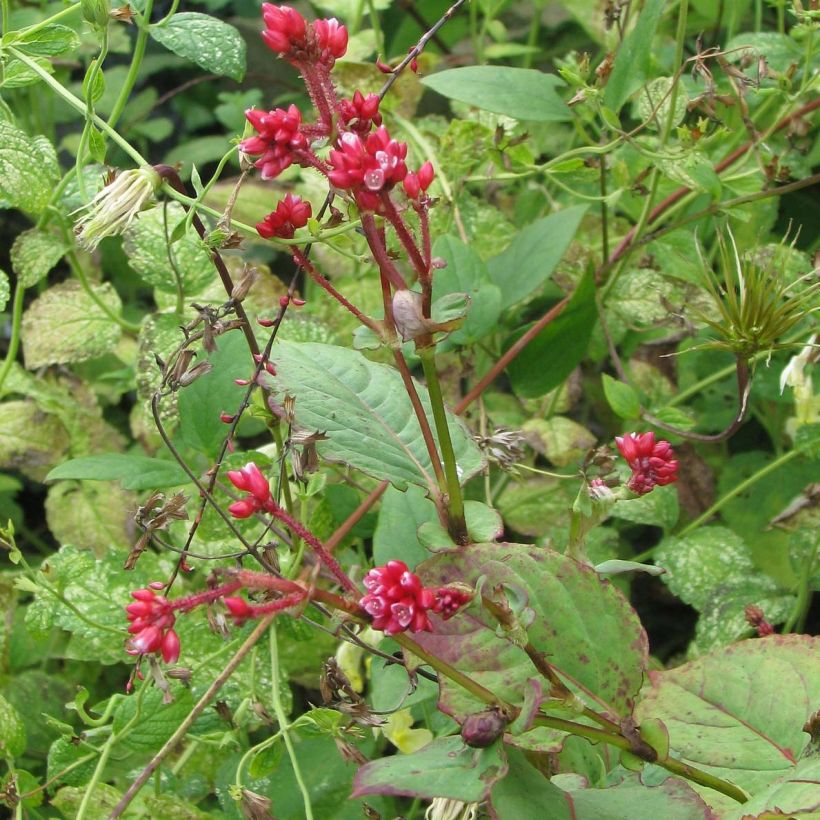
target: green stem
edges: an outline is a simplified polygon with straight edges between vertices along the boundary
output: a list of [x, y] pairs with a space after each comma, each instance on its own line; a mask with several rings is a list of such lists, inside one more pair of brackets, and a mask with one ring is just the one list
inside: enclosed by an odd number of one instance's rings
[[0, 0], [0, 12], [2, 15], [2, 27], [0, 28], [0, 32], [4, 35], [9, 29], [10, 4], [8, 0]]
[[[85, 116], [86, 112], [86, 103], [66, 89], [37, 63], [22, 52], [12, 46], [8, 46], [7, 51], [22, 62], [42, 79], [55, 93], [76, 110]], [[143, 166], [148, 164], [141, 154], [106, 121], [95, 114], [91, 118], [92, 122], [105, 133], [128, 155], [139, 165]]]
[[30, 26], [19, 30], [17, 33], [23, 35], [30, 35], [71, 15], [81, 8], [82, 3], [74, 3], [53, 15]]
[[11, 332], [7, 352], [0, 373], [0, 396], [3, 396], [3, 386], [12, 366], [15, 361], [19, 349], [21, 326], [25, 289], [19, 281], [16, 282], [12, 310], [12, 315]]
[[421, 360], [429, 394], [445, 475], [449, 499], [448, 505], [451, 535], [458, 543], [466, 543], [467, 533], [463, 499], [455, 455], [450, 434], [445, 407], [436, 365], [434, 347], [419, 349], [417, 352]]
[[153, 7], [153, 0], [146, 0], [145, 7], [138, 23], [138, 32], [128, 73], [108, 119], [108, 124], [113, 129], [124, 110], [137, 79], [144, 55], [149, 35], [150, 19]]
[[75, 170], [79, 191], [84, 201], [88, 199], [83, 171], [83, 167], [90, 131], [93, 127], [92, 120], [94, 113], [93, 91], [96, 79], [107, 56], [109, 45], [108, 30], [106, 27], [101, 34], [100, 52], [83, 87], [88, 89], [88, 96], [86, 100], [86, 120], [82, 131], [75, 161]]
[[817, 557], [820, 550], [820, 542], [815, 542], [811, 555], [803, 564], [799, 582], [797, 598], [793, 609], [783, 629], [784, 634], [794, 631], [802, 632], [805, 627], [805, 623], [811, 599], [811, 579]]
[[119, 735], [112, 733], [107, 740], [103, 747], [90, 781], [85, 785], [83, 797], [76, 816], [76, 820], [84, 820], [88, 811], [94, 791], [100, 780], [107, 764], [108, 759], [113, 748], [117, 741]]
[[[656, 764], [675, 774], [724, 794], [741, 803], [748, 802], [748, 796], [743, 790], [731, 783], [681, 761], [671, 758], [652, 761]], [[623, 750], [634, 753], [632, 745], [627, 738], [604, 730], [560, 718], [538, 715], [534, 721], [534, 725], [552, 728], [585, 738], [593, 742], [602, 742]]]
[[374, 0], [367, 0], [371, 25], [373, 30], [377, 54], [385, 53], [385, 47], [384, 38]]
[[287, 716], [282, 705], [279, 688], [280, 675], [278, 655], [278, 647], [275, 621], [272, 620], [269, 635], [272, 685], [272, 697], [274, 710], [287, 751], [290, 758], [295, 779], [302, 795], [306, 820], [314, 820], [309, 792], [304, 781], [289, 731], [290, 727]]

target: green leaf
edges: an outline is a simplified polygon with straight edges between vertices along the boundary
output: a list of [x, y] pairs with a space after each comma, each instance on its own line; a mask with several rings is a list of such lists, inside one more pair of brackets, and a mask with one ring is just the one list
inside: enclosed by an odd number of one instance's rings
[[571, 110], [557, 92], [557, 87], [563, 87], [564, 83], [558, 76], [530, 69], [495, 66], [469, 66], [438, 72], [422, 79], [422, 84], [444, 96], [491, 112], [526, 121], [555, 122], [571, 121], [572, 116]]
[[441, 343], [440, 348], [447, 349], [453, 346], [472, 344], [494, 330], [501, 313], [501, 291], [491, 280], [486, 265], [472, 248], [454, 237], [447, 235], [438, 238], [433, 245], [433, 255], [445, 259], [447, 266], [437, 271], [433, 280], [433, 299], [437, 300], [450, 293], [465, 293], [471, 300], [466, 319], [462, 326]]
[[[298, 424], [306, 429], [325, 433], [328, 438], [318, 444], [319, 454], [329, 459], [344, 462], [378, 478], [389, 480], [401, 490], [408, 483], [430, 486], [435, 482], [429, 458], [417, 420], [399, 374], [391, 367], [371, 362], [354, 350], [317, 343], [296, 344], [278, 340], [271, 356], [278, 374], [265, 380], [276, 390], [277, 401], [281, 401], [286, 394], [295, 397], [295, 413]], [[450, 414], [448, 422], [462, 483], [482, 468], [483, 458], [464, 424]], [[433, 418], [427, 389], [417, 385], [420, 400], [428, 418]]]
[[617, 52], [610, 77], [605, 88], [603, 99], [605, 105], [617, 113], [629, 97], [646, 79], [650, 71], [652, 50], [649, 46], [652, 42], [665, 5], [665, 0], [647, 0], [641, 11], [635, 27], [624, 39]]
[[539, 478], [520, 483], [512, 484], [505, 489], [498, 501], [498, 506], [507, 525], [516, 532], [531, 536], [543, 536], [565, 531], [568, 525], [570, 510], [578, 489], [571, 482], [547, 478]]
[[[122, 796], [121, 792], [113, 786], [106, 783], [97, 783], [92, 794], [85, 805], [86, 815], [90, 818], [107, 818], [117, 805]], [[65, 786], [56, 793], [50, 802], [61, 813], [64, 818], [73, 818], [78, 816], [79, 810], [86, 798], [86, 787]]]
[[97, 59], [91, 61], [84, 77], [82, 86], [83, 96], [93, 103], [97, 103], [105, 91], [105, 78], [102, 69], [96, 69], [97, 63]]
[[616, 414], [620, 417], [627, 420], [639, 418], [641, 413], [641, 405], [637, 394], [631, 386], [606, 374], [602, 374], [603, 389], [607, 402]]
[[[483, 589], [491, 593], [500, 587], [513, 593], [518, 601], [529, 639], [537, 651], [546, 652], [560, 677], [589, 705], [612, 714], [628, 714], [640, 687], [647, 658], [647, 640], [637, 616], [622, 595], [607, 581], [601, 580], [592, 568], [551, 550], [524, 544], [476, 544], [454, 553], [440, 554], [416, 568], [426, 585], [444, 585], [457, 581], [474, 586], [483, 576]], [[497, 634], [498, 622], [476, 602], [465, 615], [444, 622], [436, 621], [434, 634], [418, 634], [419, 643], [507, 701], [520, 706], [523, 696], [520, 682], [532, 675], [532, 663], [524, 650]], [[458, 720], [484, 707], [462, 688], [443, 678], [440, 683], [440, 706]], [[556, 733], [538, 727], [515, 738], [515, 744], [531, 749], [556, 750]]]
[[478, 750], [467, 747], [459, 736], [436, 739], [417, 752], [408, 755], [400, 754], [369, 762], [359, 769], [354, 780], [353, 798], [368, 794], [399, 795], [427, 798], [442, 797], [469, 803], [482, 801], [494, 784], [506, 774], [507, 767], [500, 741], [487, 748]]
[[409, 484], [404, 492], [392, 486], [388, 487], [381, 500], [377, 524], [373, 538], [373, 557], [376, 565], [383, 565], [389, 560], [396, 559], [403, 560], [412, 570], [420, 562], [429, 557], [429, 553], [420, 545], [416, 534], [419, 527], [426, 522], [437, 521], [435, 506], [420, 487]]
[[670, 530], [677, 522], [679, 515], [679, 504], [677, 490], [673, 485], [656, 487], [653, 491], [638, 498], [618, 500], [612, 512], [613, 516], [636, 523], [657, 526]]
[[[22, 336], [26, 368], [34, 369], [50, 364], [59, 364], [83, 361], [100, 356], [112, 350], [120, 339], [122, 331], [120, 325], [106, 314], [76, 280], [69, 280], [48, 289], [29, 306], [22, 319]], [[120, 313], [121, 302], [117, 293], [109, 283], [89, 285], [97, 298], [115, 315]]]
[[[675, 79], [670, 77], [658, 77], [645, 85], [637, 101], [637, 118], [641, 121], [648, 121], [649, 127], [662, 132], [666, 127], [669, 117], [671, 98], [671, 92]], [[687, 111], [687, 99], [684, 93], [678, 93], [675, 103], [673, 126], [678, 125], [683, 119]]]
[[21, 51], [29, 55], [51, 57], [58, 56], [77, 49], [80, 45], [80, 39], [77, 33], [69, 27], [57, 24], [50, 24], [31, 32], [15, 36], [13, 45]]
[[[509, 365], [507, 370], [517, 396], [532, 398], [543, 396], [561, 384], [582, 360], [586, 353], [592, 331], [597, 321], [594, 278], [591, 272], [582, 279], [564, 310], [544, 328]], [[520, 331], [508, 341], [510, 346], [526, 331]], [[561, 350], [561, 355], [555, 355], [555, 350]]]
[[[39, 73], [33, 70], [30, 66], [15, 58], [9, 58], [4, 66], [0, 83], [0, 89], [11, 89], [29, 86], [41, 82], [42, 78]], [[54, 66], [48, 57], [32, 57], [31, 59], [40, 69], [48, 74], [54, 74]]]
[[508, 747], [509, 774], [494, 786], [491, 795], [491, 803], [497, 817], [510, 820], [531, 817], [532, 806], [537, 806], [540, 816], [556, 820], [665, 820], [712, 820], [715, 816], [708, 806], [686, 782], [677, 778], [669, 778], [659, 785], [648, 787], [635, 775], [628, 776], [622, 782], [607, 788], [567, 788], [562, 785], [577, 775], [567, 774], [552, 782], [529, 762], [520, 751]]
[[36, 284], [47, 275], [60, 260], [67, 249], [65, 243], [56, 235], [33, 228], [18, 235], [11, 249], [11, 257], [12, 267], [20, 285], [27, 288]]
[[55, 467], [46, 477], [46, 481], [65, 479], [81, 479], [99, 481], [121, 480], [124, 489], [143, 490], [173, 487], [187, 483], [189, 479], [183, 470], [174, 462], [139, 455], [116, 453], [106, 453], [69, 460]]
[[775, 636], [745, 641], [723, 648], [684, 666], [651, 673], [635, 715], [638, 724], [648, 718], [659, 718], [667, 726], [674, 755], [755, 794], [780, 778], [792, 774], [797, 760], [810, 739], [801, 729], [820, 701], [820, 639], [799, 635]]
[[174, 15], [166, 24], [151, 26], [149, 30], [152, 38], [176, 54], [193, 62], [206, 71], [231, 78], [239, 82], [244, 77], [246, 66], [246, 45], [238, 29], [211, 16], [193, 12], [182, 12]]
[[25, 725], [18, 711], [0, 694], [0, 753], [4, 757], [15, 758], [21, 756], [26, 749], [27, 739]]
[[194, 231], [190, 230], [184, 237], [169, 246], [169, 239], [174, 228], [186, 216], [182, 206], [177, 203], [169, 203], [141, 214], [134, 224], [124, 235], [123, 247], [129, 258], [129, 264], [147, 283], [164, 292], [177, 293], [179, 279], [185, 293], [197, 293], [214, 278], [215, 272], [208, 250]]
[[[71, 737], [59, 737], [51, 745], [48, 752], [47, 765], [47, 775], [50, 781], [77, 761], [89, 755], [90, 750], [73, 742]], [[82, 786], [89, 781], [96, 767], [95, 755], [91, 752], [92, 758], [59, 777], [56, 782], [61, 785], [72, 786]]]
[[39, 213], [49, 202], [59, 175], [56, 153], [50, 142], [43, 137], [31, 137], [7, 121], [0, 120], [0, 206], [9, 207], [16, 207], [32, 213]]
[[[506, 308], [522, 300], [541, 287], [551, 274], [569, 246], [587, 209], [587, 206], [572, 206], [552, 214], [527, 226], [517, 233], [508, 247], [500, 254], [490, 259], [487, 263], [491, 278], [502, 291], [502, 308]], [[556, 296], [561, 292], [554, 288]]]
[[[143, 756], [151, 755], [161, 748], [191, 711], [195, 701], [190, 689], [179, 684], [171, 684], [174, 700], [170, 703], [163, 703], [163, 693], [157, 688], [148, 689], [141, 697], [140, 714], [139, 720], [132, 726], [128, 736], [127, 748], [129, 752]], [[114, 713], [112, 728], [115, 734], [120, 733], [136, 714], [138, 707], [138, 697], [130, 697], [120, 702]]]
[[234, 413], [242, 398], [244, 389], [233, 383], [236, 378], [247, 378], [252, 374], [254, 365], [242, 332], [233, 332], [217, 339], [217, 350], [207, 356], [214, 369], [178, 392], [179, 432], [181, 440], [188, 446], [210, 457], [216, 456], [227, 432], [227, 426], [219, 419], [222, 412]]
[[799, 762], [792, 772], [785, 776], [776, 780], [762, 792], [754, 795], [748, 802], [739, 807], [724, 814], [725, 820], [742, 820], [747, 817], [776, 817], [780, 816], [799, 817], [816, 817], [820, 807], [820, 761], [816, 758], [807, 758]]

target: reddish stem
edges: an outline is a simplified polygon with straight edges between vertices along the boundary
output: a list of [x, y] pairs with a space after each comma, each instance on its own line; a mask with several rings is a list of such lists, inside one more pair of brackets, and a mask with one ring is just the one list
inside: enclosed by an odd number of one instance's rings
[[363, 213], [361, 217], [362, 227], [369, 246], [381, 272], [395, 289], [400, 290], [407, 289], [407, 284], [388, 255], [385, 245], [376, 226], [373, 215], [369, 213]]
[[326, 549], [331, 553], [341, 541], [352, 529], [381, 497], [390, 485], [390, 482], [385, 480], [380, 483], [360, 504], [336, 530], [325, 543]]
[[388, 192], [382, 192], [381, 199], [383, 204], [385, 217], [390, 222], [407, 253], [421, 281], [429, 281], [429, 268], [425, 263], [412, 235], [409, 230], [403, 218], [392, 201]]
[[456, 406], [454, 412], [458, 415], [462, 414], [469, 405], [482, 394], [482, 393], [509, 364], [541, 331], [561, 313], [568, 303], [570, 297], [566, 297], [555, 305], [529, 329], [502, 355], [485, 375], [461, 400]]

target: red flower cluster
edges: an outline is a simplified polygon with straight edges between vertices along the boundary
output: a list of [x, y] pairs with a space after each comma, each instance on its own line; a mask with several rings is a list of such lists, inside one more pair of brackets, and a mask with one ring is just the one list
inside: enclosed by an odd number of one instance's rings
[[311, 203], [303, 201], [300, 197], [288, 193], [277, 205], [275, 210], [266, 216], [264, 220], [256, 225], [258, 233], [264, 238], [269, 239], [275, 236], [288, 239], [293, 237], [296, 229], [304, 227], [312, 214]]
[[293, 63], [321, 63], [331, 69], [335, 60], [343, 56], [348, 44], [348, 30], [334, 18], [318, 20], [309, 25], [299, 13], [289, 6], [276, 6], [269, 3], [263, 3], [263, 17], [266, 27], [262, 35], [267, 45], [278, 54]]
[[172, 604], [162, 595], [158, 595], [151, 588], [143, 588], [130, 593], [136, 602], [125, 607], [129, 624], [128, 631], [134, 636], [129, 640], [127, 651], [133, 655], [160, 652], [166, 663], [173, 663], [178, 660], [180, 652], [180, 640], [173, 628], [175, 621]]
[[330, 182], [338, 188], [354, 191], [359, 206], [368, 210], [378, 210], [379, 202], [378, 192], [389, 190], [397, 183], [402, 181], [407, 174], [405, 159], [407, 155], [407, 144], [392, 139], [385, 126], [380, 126], [365, 139], [350, 131], [342, 134], [335, 149], [330, 152], [330, 162], [333, 168], [329, 175]]
[[250, 155], [262, 155], [253, 165], [261, 170], [263, 179], [273, 179], [293, 163], [301, 159], [299, 154], [308, 149], [308, 139], [301, 129], [301, 113], [295, 105], [290, 105], [287, 110], [279, 108], [269, 112], [256, 109], [248, 109], [244, 115], [259, 134], [241, 142], [240, 147], [243, 152]]
[[227, 471], [226, 476], [237, 489], [248, 492], [246, 497], [231, 504], [228, 508], [229, 513], [236, 518], [247, 518], [257, 512], [263, 511], [272, 512], [276, 507], [271, 495], [268, 482], [255, 463], [250, 462], [238, 471]]
[[677, 480], [678, 461], [674, 457], [674, 452], [669, 442], [662, 440], [656, 442], [653, 431], [641, 434], [631, 433], [615, 439], [618, 449], [632, 470], [632, 476], [627, 485], [629, 489], [640, 495], [648, 493], [657, 485], [667, 485]]
[[372, 627], [390, 636], [407, 630], [412, 632], [433, 631], [428, 614], [429, 610], [441, 614], [444, 619], [451, 618], [473, 595], [465, 590], [447, 587], [435, 589], [425, 588], [417, 575], [410, 571], [405, 563], [395, 560], [369, 571], [362, 582], [369, 593], [360, 599], [359, 604], [373, 619]]
[[379, 126], [383, 123], [379, 111], [380, 99], [378, 94], [370, 93], [365, 97], [358, 89], [351, 100], [344, 99], [340, 101], [340, 116], [341, 122], [347, 130], [354, 131], [363, 136], [370, 132], [373, 125]]

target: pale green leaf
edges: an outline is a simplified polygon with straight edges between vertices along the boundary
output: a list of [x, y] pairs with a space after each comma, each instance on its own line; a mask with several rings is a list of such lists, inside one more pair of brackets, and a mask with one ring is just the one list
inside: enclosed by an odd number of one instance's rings
[[677, 522], [679, 515], [679, 506], [677, 488], [673, 485], [655, 487], [653, 491], [637, 498], [618, 500], [612, 512], [613, 516], [635, 523], [662, 527], [666, 530], [671, 529]]
[[164, 292], [176, 294], [180, 282], [185, 293], [196, 293], [210, 281], [216, 274], [208, 251], [193, 229], [173, 244], [168, 243], [174, 227], [186, 216], [183, 209], [178, 203], [169, 203], [141, 214], [124, 236], [123, 248], [128, 256], [131, 267], [149, 284]]
[[61, 55], [78, 48], [80, 44], [80, 38], [74, 30], [66, 26], [58, 24], [50, 24], [29, 33], [23, 33], [14, 37], [13, 43], [15, 47], [29, 55], [52, 57]]
[[25, 751], [27, 743], [26, 728], [21, 716], [6, 698], [0, 695], [0, 755], [13, 758], [18, 757]]
[[397, 559], [402, 560], [412, 569], [421, 561], [430, 556], [420, 544], [416, 534], [419, 527], [426, 522], [437, 521], [437, 516], [434, 504], [429, 499], [422, 488], [409, 484], [405, 490], [401, 491], [392, 486], [388, 487], [381, 500], [377, 523], [373, 538], [373, 555], [375, 564], [383, 566], [388, 560]]
[[724, 820], [742, 820], [751, 816], [760, 817], [765, 812], [771, 812], [765, 816], [816, 817], [820, 811], [820, 759], [810, 757], [799, 761], [796, 767], [787, 775], [774, 781], [763, 791], [753, 795], [748, 802], [723, 815]]
[[648, 718], [660, 718], [667, 727], [675, 756], [753, 793], [761, 791], [780, 778], [789, 777], [810, 738], [802, 728], [820, 701], [820, 639], [800, 635], [774, 636], [749, 640], [723, 648], [684, 666], [652, 673], [636, 710], [635, 718], [639, 724]]
[[56, 416], [45, 413], [40, 409], [35, 401], [29, 400], [0, 402], [0, 467], [7, 469], [18, 469], [38, 480], [42, 479], [50, 467], [64, 458], [69, 446], [69, 436], [64, 426]]
[[555, 465], [561, 467], [579, 463], [589, 449], [595, 445], [596, 437], [587, 429], [571, 419], [561, 416], [553, 416], [548, 419], [530, 419], [522, 427], [533, 447]]
[[[48, 289], [32, 303], [24, 315], [22, 325], [22, 336], [26, 368], [35, 369], [45, 365], [84, 361], [110, 352], [120, 339], [122, 330], [119, 324], [106, 314], [77, 281], [69, 280]], [[109, 283], [89, 285], [97, 298], [115, 315], [121, 311], [120, 297]]]
[[8, 274], [0, 268], [0, 311], [4, 311], [10, 297], [10, 284]]
[[178, 55], [190, 60], [206, 71], [229, 77], [240, 82], [245, 74], [246, 62], [246, 45], [238, 30], [233, 26], [211, 16], [194, 12], [182, 12], [174, 15], [167, 23], [151, 26], [149, 30], [153, 39]]
[[358, 770], [354, 782], [353, 797], [371, 794], [400, 795], [423, 797], [443, 797], [466, 802], [479, 802], [485, 798], [492, 785], [505, 775], [507, 767], [502, 754], [504, 750], [500, 741], [485, 749], [478, 750], [467, 747], [459, 736], [436, 739], [414, 754], [401, 754], [383, 758], [366, 764]]
[[604, 373], [602, 377], [603, 388], [606, 399], [613, 411], [620, 417], [627, 420], [639, 419], [641, 412], [641, 407], [638, 395], [631, 386]]
[[[378, 478], [389, 480], [401, 489], [408, 483], [426, 486], [436, 483], [418, 422], [398, 372], [391, 367], [371, 362], [354, 350], [316, 343], [295, 344], [282, 341], [275, 344], [271, 358], [276, 367], [277, 376], [265, 378], [275, 391], [276, 401], [282, 401], [285, 395], [294, 396], [296, 421], [302, 428], [327, 434], [327, 440], [318, 442], [319, 454], [326, 458], [346, 463]], [[483, 458], [464, 424], [450, 414], [448, 423], [461, 480], [465, 481], [483, 467]], [[427, 418], [432, 419], [430, 400], [426, 388], [416, 385]]]
[[11, 249], [11, 257], [12, 267], [20, 285], [24, 287], [30, 287], [36, 284], [47, 275], [62, 257], [67, 248], [64, 242], [55, 235], [36, 228], [32, 228], [18, 235]]

